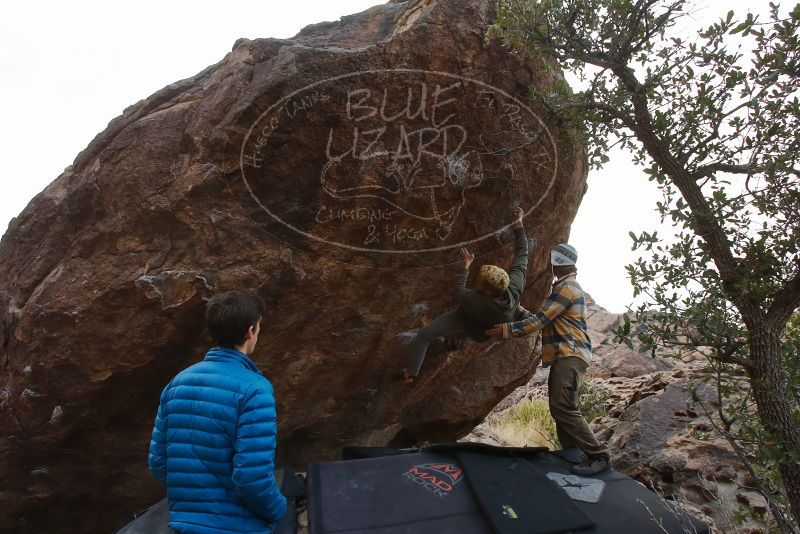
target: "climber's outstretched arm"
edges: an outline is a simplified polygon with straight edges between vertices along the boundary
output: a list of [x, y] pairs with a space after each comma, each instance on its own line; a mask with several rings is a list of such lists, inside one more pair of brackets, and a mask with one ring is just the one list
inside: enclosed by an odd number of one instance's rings
[[469, 291], [466, 286], [470, 266], [474, 259], [474, 255], [469, 252], [466, 248], [462, 248], [461, 253], [463, 264], [463, 268], [456, 277], [456, 289], [455, 289], [457, 301], [460, 301], [462, 297], [466, 295]]
[[517, 208], [514, 213], [515, 219], [512, 225], [515, 238], [515, 256], [511, 267], [508, 271], [510, 281], [509, 286], [513, 298], [518, 301], [524, 291], [529, 254], [528, 241], [523, 226], [523, 221], [524, 213], [521, 208]]

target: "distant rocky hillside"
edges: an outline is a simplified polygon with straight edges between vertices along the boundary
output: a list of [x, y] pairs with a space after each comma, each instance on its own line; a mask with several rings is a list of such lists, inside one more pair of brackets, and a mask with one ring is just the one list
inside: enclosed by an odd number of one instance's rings
[[[765, 498], [750, 489], [754, 483], [727, 442], [716, 434], [700, 406], [692, 402], [690, 388], [704, 377], [703, 357], [698, 353], [682, 360], [662, 356], [655, 358], [614, 342], [612, 330], [621, 323], [622, 317], [607, 311], [590, 299], [588, 324], [593, 345], [594, 360], [587, 376], [587, 386], [594, 400], [601, 399], [603, 414], [590, 422], [598, 437], [609, 444], [615, 468], [638, 480], [668, 499], [676, 501], [685, 509], [710, 523], [720, 532], [756, 533], [764, 531], [764, 526], [753, 521], [740, 525], [734, 524], [733, 518], [738, 507], [747, 506], [761, 513], [767, 512]], [[540, 367], [529, 383], [514, 391], [465, 439], [503, 445], [519, 445], [523, 443], [510, 443], [495, 431], [496, 424], [512, 408], [527, 399], [546, 398], [548, 370]], [[715, 406], [715, 389], [705, 384], [698, 389], [699, 396], [711, 407]]]

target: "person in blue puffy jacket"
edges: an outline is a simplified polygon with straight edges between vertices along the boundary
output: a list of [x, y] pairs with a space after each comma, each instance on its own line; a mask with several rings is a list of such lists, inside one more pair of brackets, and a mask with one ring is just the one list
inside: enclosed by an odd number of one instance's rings
[[276, 444], [276, 407], [272, 386], [250, 357], [256, 345], [265, 308], [264, 301], [253, 292], [233, 291], [214, 296], [208, 303], [206, 318], [209, 333], [217, 345], [208, 352], [203, 360], [177, 374], [162, 392], [153, 430], [149, 453], [149, 468], [154, 477], [166, 487], [170, 513], [170, 527], [180, 533], [202, 534], [271, 533], [286, 511], [287, 503], [275, 480], [274, 463]]

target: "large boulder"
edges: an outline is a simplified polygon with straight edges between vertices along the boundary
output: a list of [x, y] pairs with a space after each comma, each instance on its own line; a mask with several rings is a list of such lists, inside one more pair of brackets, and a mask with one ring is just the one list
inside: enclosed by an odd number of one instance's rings
[[204, 304], [215, 291], [254, 287], [269, 305], [255, 359], [275, 385], [279, 414], [279, 462], [297, 465], [334, 458], [342, 444], [391, 445], [458, 438], [477, 425], [499, 400], [534, 374], [531, 339], [469, 344], [461, 352], [432, 354], [424, 364], [422, 381], [412, 389], [395, 380], [404, 363], [403, 345], [421, 325], [450, 308], [459, 247], [469, 246], [483, 262], [509, 264], [513, 248], [507, 225], [514, 205], [525, 208], [528, 233], [538, 241], [530, 260], [525, 306], [536, 308], [548, 292], [547, 249], [566, 238], [586, 185], [586, 152], [571, 132], [544, 121], [525, 102], [531, 88], [548, 89], [562, 74], [542, 58], [517, 59], [484, 35], [494, 18], [493, 3], [479, 0], [415, 0], [391, 2], [339, 20], [308, 26], [292, 39], [240, 39], [221, 61], [130, 106], [90, 143], [74, 162], [15, 218], [0, 243], [0, 337], [1, 355], [0, 528], [5, 532], [103, 532], [162, 496], [146, 469], [147, 446], [159, 393], [174, 374], [201, 358], [210, 343], [203, 326]]

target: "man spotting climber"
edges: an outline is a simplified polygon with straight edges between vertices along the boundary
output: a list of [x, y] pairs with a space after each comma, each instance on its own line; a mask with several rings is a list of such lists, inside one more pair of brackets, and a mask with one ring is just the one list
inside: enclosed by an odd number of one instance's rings
[[429, 346], [434, 339], [447, 337], [450, 348], [458, 347], [460, 342], [467, 338], [482, 342], [489, 338], [483, 332], [497, 322], [512, 321], [515, 317], [524, 288], [528, 259], [528, 245], [522, 222], [525, 213], [520, 207], [514, 211], [515, 219], [512, 225], [515, 238], [515, 256], [511, 268], [507, 271], [495, 265], [483, 265], [479, 271], [476, 287], [472, 290], [466, 287], [469, 269], [475, 257], [465, 248], [461, 249], [463, 268], [456, 277], [456, 296], [458, 304], [457, 308], [438, 317], [429, 324], [419, 330], [409, 347], [409, 363], [403, 374], [404, 382], [408, 384], [413, 383], [420, 370]]
[[610, 457], [608, 449], [599, 442], [579, 409], [579, 389], [591, 359], [591, 343], [587, 333], [585, 296], [576, 279], [577, 251], [570, 244], [560, 244], [551, 251], [551, 268], [555, 280], [551, 293], [538, 312], [529, 315], [524, 320], [497, 325], [485, 333], [490, 336], [506, 338], [524, 336], [542, 330], [542, 364], [551, 367], [548, 382], [549, 407], [556, 424], [557, 435], [563, 448], [580, 448], [585, 454], [583, 461], [572, 468], [573, 473], [587, 477], [610, 469]]

